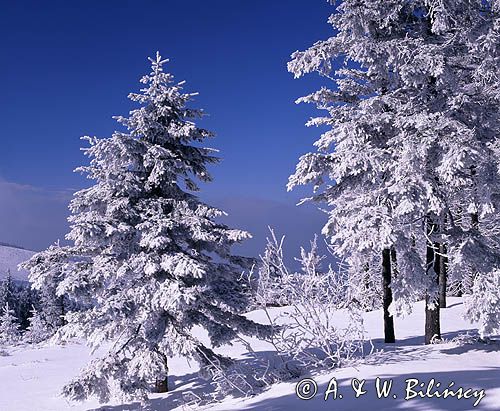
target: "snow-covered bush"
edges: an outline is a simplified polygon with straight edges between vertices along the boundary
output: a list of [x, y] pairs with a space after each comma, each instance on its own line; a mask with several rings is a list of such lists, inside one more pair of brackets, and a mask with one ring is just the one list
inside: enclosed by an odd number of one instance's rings
[[351, 299], [348, 287], [347, 273], [335, 270], [329, 265], [325, 271], [321, 270], [321, 263], [323, 257], [318, 256], [316, 238], [311, 243], [310, 252], [302, 248], [300, 260], [302, 268], [301, 276], [287, 277], [282, 285], [286, 292], [291, 303], [283, 317], [292, 321], [282, 329], [275, 341], [281, 352], [284, 352], [301, 366], [307, 369], [312, 367], [329, 368], [341, 366], [363, 350], [364, 335], [363, 322], [360, 308], [357, 302]]
[[[294, 376], [314, 368], [332, 368], [341, 366], [356, 356], [363, 353], [364, 332], [362, 314], [363, 307], [352, 295], [349, 288], [348, 273], [342, 269], [334, 270], [330, 264], [324, 271], [321, 264], [325, 257], [318, 254], [317, 237], [312, 241], [310, 250], [301, 249], [301, 272], [290, 274], [283, 261], [283, 238], [279, 241], [271, 230], [272, 235], [265, 249], [277, 250], [272, 260], [263, 257], [261, 271], [267, 272], [279, 266], [280, 275], [277, 284], [268, 283], [268, 278], [264, 276], [264, 284], [259, 284], [258, 290], [265, 289], [264, 285], [281, 291], [288, 306], [279, 309], [278, 314], [267, 306], [269, 293], [263, 292], [255, 297], [275, 330], [271, 341], [282, 360], [281, 369], [282, 374], [279, 378]], [[272, 262], [272, 267], [266, 266]]]
[[279, 242], [276, 238], [274, 231], [270, 229], [271, 235], [271, 239], [267, 238], [267, 243], [263, 255], [260, 256], [261, 262], [256, 283], [256, 298], [259, 305], [272, 306], [278, 306], [284, 304], [284, 296], [280, 284], [283, 276], [287, 275], [287, 270], [283, 263], [282, 252], [283, 236]]
[[286, 305], [290, 302], [290, 297], [287, 293], [287, 289], [283, 287], [283, 284], [291, 281], [290, 277], [294, 277], [298, 273], [290, 273], [283, 260], [283, 245], [285, 237], [283, 236], [278, 240], [273, 229], [269, 226], [270, 237], [266, 237], [266, 245], [263, 253], [260, 257], [260, 262], [258, 266], [257, 274], [253, 277], [253, 270], [251, 271], [249, 279], [251, 288], [253, 295], [253, 301], [256, 307], [274, 307]]
[[264, 387], [261, 373], [263, 368], [246, 364], [240, 361], [236, 361], [230, 364], [224, 364], [218, 359], [208, 359], [209, 363], [205, 370], [210, 376], [211, 384], [215, 390], [208, 397], [213, 400], [219, 400], [229, 395], [236, 396], [247, 396], [255, 394]]

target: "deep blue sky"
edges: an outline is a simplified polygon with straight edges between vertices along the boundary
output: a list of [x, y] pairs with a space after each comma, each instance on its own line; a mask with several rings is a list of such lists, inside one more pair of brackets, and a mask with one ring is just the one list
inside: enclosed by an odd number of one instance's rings
[[208, 143], [221, 151], [222, 163], [212, 169], [215, 182], [203, 186], [202, 197], [213, 204], [225, 207], [230, 214], [229, 223], [248, 229], [256, 234], [256, 239], [246, 251], [253, 252], [262, 246], [266, 225], [272, 225], [291, 238], [293, 248], [308, 241], [310, 235], [320, 230], [325, 217], [311, 208], [298, 211], [294, 203], [309, 190], [286, 194], [285, 185], [300, 155], [310, 150], [320, 130], [305, 128], [304, 122], [317, 111], [312, 107], [294, 104], [295, 99], [326, 83], [314, 74], [296, 81], [285, 67], [291, 53], [333, 34], [326, 21], [333, 8], [324, 0], [254, 0], [250, 1], [218, 0], [108, 1], [1, 1], [0, 36], [2, 48], [0, 111], [1, 134], [0, 183], [1, 222], [0, 241], [15, 242], [30, 248], [41, 249], [64, 234], [67, 201], [73, 191], [90, 184], [84, 177], [72, 172], [74, 168], [86, 162], [79, 149], [83, 144], [79, 137], [86, 134], [107, 137], [120, 126], [110, 117], [114, 115], [126, 115], [132, 106], [125, 96], [140, 87], [138, 79], [150, 69], [147, 58], [158, 50], [172, 61], [165, 67], [179, 80], [187, 80], [185, 91], [201, 93], [193, 104], [210, 114], [201, 125], [216, 132], [217, 137]]

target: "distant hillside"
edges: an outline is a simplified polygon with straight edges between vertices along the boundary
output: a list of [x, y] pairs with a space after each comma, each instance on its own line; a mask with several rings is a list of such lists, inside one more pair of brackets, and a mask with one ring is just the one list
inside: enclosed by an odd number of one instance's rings
[[26, 250], [25, 248], [17, 245], [3, 242], [0, 241], [0, 246], [2, 246], [14, 248]]
[[17, 265], [20, 263], [29, 259], [35, 252], [11, 245], [7, 245], [2, 243], [0, 246], [0, 280], [6, 277], [8, 270], [10, 270], [13, 279], [21, 281], [28, 281], [28, 272], [23, 270], [18, 272]]

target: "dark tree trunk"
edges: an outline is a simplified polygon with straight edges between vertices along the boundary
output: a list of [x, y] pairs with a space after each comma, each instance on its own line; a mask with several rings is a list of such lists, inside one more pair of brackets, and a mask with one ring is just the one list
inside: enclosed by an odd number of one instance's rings
[[440, 253], [441, 255], [439, 259], [440, 263], [439, 270], [439, 308], [446, 308], [447, 306], [446, 296], [447, 286], [448, 259], [446, 256], [447, 248], [445, 244], [440, 244]]
[[164, 355], [162, 355], [165, 364], [166, 374], [164, 378], [156, 381], [155, 386], [155, 391], [158, 393], [164, 393], [169, 391], [168, 380], [168, 368], [167, 357]]
[[[476, 230], [478, 229], [479, 223], [479, 218], [477, 210], [476, 212], [472, 213], [471, 214], [471, 224], [473, 229]], [[476, 166], [472, 165], [471, 168], [471, 176], [474, 180], [474, 178], [476, 174]], [[475, 194], [474, 197], [477, 197], [476, 189], [474, 188], [473, 190]]]
[[155, 385], [156, 390], [154, 390], [158, 393], [164, 393], [169, 391], [168, 386], [168, 377], [166, 377], [166, 378], [162, 380], [158, 380]]
[[471, 222], [472, 228], [477, 230], [479, 225], [479, 220], [478, 213], [472, 213], [471, 216]]
[[[440, 262], [439, 254], [435, 253], [435, 250], [439, 250], [439, 243], [428, 242], [426, 253], [427, 274], [431, 276], [431, 284], [432, 294], [428, 291], [426, 294], [425, 303], [425, 344], [430, 344], [433, 339], [441, 339], [440, 326], [440, 315], [438, 294], [434, 291], [439, 290]], [[438, 225], [428, 222], [428, 235], [431, 236], [437, 228]]]
[[426, 304], [425, 311], [426, 315], [425, 322], [425, 344], [430, 344], [433, 339], [441, 339], [440, 328], [440, 309], [438, 304], [434, 304], [434, 309], [430, 309], [429, 303], [431, 303], [429, 295], [426, 295]]
[[393, 316], [390, 315], [389, 311], [389, 307], [393, 300], [392, 294], [391, 283], [391, 253], [390, 249], [384, 249], [382, 253], [382, 266], [383, 288], [383, 301], [384, 323], [384, 339], [385, 343], [395, 343], [395, 337]]
[[66, 312], [65, 307], [65, 303], [64, 296], [60, 296], [59, 299], [60, 308], [61, 316], [61, 321], [60, 321], [62, 326], [66, 325], [65, 314]]

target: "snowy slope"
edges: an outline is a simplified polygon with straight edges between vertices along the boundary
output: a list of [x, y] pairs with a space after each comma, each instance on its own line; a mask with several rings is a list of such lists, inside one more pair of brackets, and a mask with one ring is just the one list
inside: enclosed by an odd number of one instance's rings
[[[370, 411], [409, 410], [429, 411], [454, 410], [500, 410], [500, 344], [463, 344], [450, 343], [428, 346], [423, 345], [424, 315], [424, 303], [420, 302], [415, 305], [412, 315], [404, 319], [400, 318], [395, 320], [397, 343], [393, 345], [383, 343], [383, 330], [382, 313], [378, 311], [366, 313], [365, 324], [368, 334], [373, 340], [377, 352], [366, 359], [364, 364], [344, 368], [324, 375], [312, 377], [318, 384], [317, 395], [311, 400], [301, 400], [295, 395], [296, 382], [279, 384], [262, 394], [246, 400], [233, 399], [211, 408], [211, 410], [263, 410], [270, 411], [285, 410], [289, 411], [309, 409], [314, 410]], [[472, 407], [475, 399], [437, 398], [424, 398], [416, 397], [405, 400], [406, 379], [415, 378], [427, 388], [427, 383], [433, 378], [441, 384], [441, 389], [448, 387], [451, 382], [457, 387], [484, 389], [486, 394], [477, 407]], [[443, 338], [450, 340], [458, 335], [477, 335], [474, 326], [462, 319], [463, 306], [461, 298], [449, 298], [449, 308], [443, 310], [441, 319]], [[393, 385], [389, 398], [377, 398], [375, 384], [377, 376], [383, 380], [392, 379]], [[331, 394], [326, 402], [323, 397], [333, 376], [338, 381], [338, 392], [344, 396], [334, 400]], [[351, 384], [354, 378], [366, 381], [363, 386], [366, 393], [356, 399]]]
[[10, 270], [13, 279], [21, 281], [28, 281], [28, 272], [24, 270], [19, 271], [17, 267], [18, 264], [27, 260], [33, 255], [35, 254], [35, 252], [28, 250], [12, 246], [0, 244], [0, 280], [4, 278], [7, 274], [8, 270]]
[[[313, 377], [318, 382], [318, 394], [312, 401], [299, 400], [295, 394], [295, 382], [278, 384], [257, 396], [245, 399], [236, 398], [202, 409], [223, 411], [236, 410], [288, 411], [299, 410], [371, 410], [414, 410], [419, 411], [464, 410], [500, 410], [500, 348], [498, 344], [458, 344], [450, 342], [431, 346], [423, 346], [424, 305], [421, 301], [415, 305], [414, 313], [405, 319], [396, 319], [397, 344], [386, 347], [382, 341], [382, 315], [380, 311], [367, 313], [365, 317], [367, 330], [379, 352], [355, 367], [347, 367], [327, 374]], [[71, 403], [57, 395], [61, 386], [73, 376], [91, 358], [86, 347], [77, 343], [64, 346], [46, 346], [35, 348], [17, 347], [8, 349], [10, 356], [0, 356], [0, 410], [25, 411], [101, 410], [106, 411], [141, 410], [140, 404], [114, 405], [99, 406], [95, 401], [80, 403]], [[189, 365], [184, 359], [175, 358], [170, 361], [172, 392], [154, 395], [151, 402], [151, 410], [158, 411], [199, 409], [187, 405], [191, 393], [198, 394], [207, 388], [205, 383], [197, 377], [194, 364]], [[477, 407], [472, 407], [475, 399], [437, 398], [416, 398], [404, 400], [405, 380], [409, 378], [416, 378], [427, 383], [432, 377], [445, 388], [453, 381], [457, 387], [484, 389], [486, 394]], [[474, 335], [474, 326], [462, 320], [463, 304], [460, 298], [449, 298], [449, 308], [442, 310], [442, 331], [446, 340], [467, 332]], [[376, 399], [374, 383], [377, 377], [394, 380], [390, 398]], [[323, 401], [322, 396], [331, 377], [336, 377], [343, 399]], [[365, 394], [355, 399], [350, 385], [353, 378], [365, 379]], [[245, 358], [245, 348], [238, 344], [231, 347], [224, 347], [223, 352], [236, 357]], [[262, 353], [271, 349], [266, 343], [251, 341], [255, 350]], [[263, 312], [251, 312], [252, 318], [264, 321]]]

